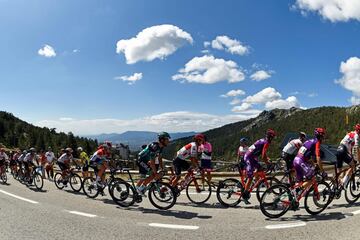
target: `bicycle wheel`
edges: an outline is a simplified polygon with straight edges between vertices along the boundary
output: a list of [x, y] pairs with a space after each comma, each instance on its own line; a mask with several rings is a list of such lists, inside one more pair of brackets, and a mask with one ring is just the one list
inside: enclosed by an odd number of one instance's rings
[[81, 177], [78, 174], [74, 173], [73, 173], [70, 178], [69, 180], [70, 184], [71, 187], [73, 191], [78, 192], [80, 192], [82, 188], [82, 181]]
[[291, 192], [287, 186], [282, 184], [278, 184], [280, 185], [274, 185], [267, 189], [262, 196], [260, 202], [260, 209], [263, 214], [267, 217], [272, 218], [278, 218], [282, 216], [290, 209], [293, 198]]
[[206, 179], [198, 178], [194, 178], [186, 187], [186, 194], [189, 200], [193, 203], [197, 204], [201, 204], [207, 202], [210, 197], [212, 192], [212, 188], [210, 184]]
[[127, 207], [132, 206], [135, 202], [135, 190], [130, 184], [125, 181], [121, 179], [118, 179], [111, 184], [111, 187], [109, 187], [109, 191], [110, 195], [115, 203], [122, 207]]
[[97, 197], [99, 193], [97, 184], [94, 178], [92, 177], [86, 177], [83, 181], [83, 191], [87, 197], [91, 198], [95, 198]]
[[150, 201], [153, 206], [159, 209], [164, 210], [170, 209], [176, 202], [177, 199], [175, 190], [173, 188], [170, 184], [161, 182], [153, 182], [149, 190], [148, 196]]
[[239, 180], [230, 178], [229, 179], [225, 179], [225, 180], [220, 182], [216, 192], [217, 198], [220, 204], [226, 207], [233, 207], [237, 206], [240, 202], [241, 200], [241, 196], [244, 189], [242, 185]]
[[7, 183], [7, 175], [5, 171], [3, 174], [2, 172], [1, 179], [2, 183], [5, 184]]
[[305, 209], [309, 214], [314, 215], [321, 213], [330, 203], [332, 199], [332, 195], [330, 185], [326, 182], [321, 182], [317, 183], [317, 189], [315, 189], [313, 185], [310, 190], [306, 193], [304, 202], [305, 208]]
[[256, 196], [259, 202], [260, 202], [262, 194], [270, 187], [274, 185], [278, 185], [281, 184], [280, 180], [274, 177], [267, 177], [266, 182], [263, 178], [259, 184], [256, 190]]
[[33, 179], [34, 177], [33, 182], [37, 190], [41, 190], [43, 187], [44, 182], [42, 177], [39, 173], [35, 173], [33, 177]]
[[345, 198], [348, 203], [351, 204], [355, 203], [360, 197], [360, 172], [358, 169], [352, 176], [347, 184], [346, 188], [345, 189]]
[[54, 182], [57, 188], [61, 190], [62, 189], [64, 188], [63, 179], [62, 174], [60, 173], [56, 173], [54, 177]]

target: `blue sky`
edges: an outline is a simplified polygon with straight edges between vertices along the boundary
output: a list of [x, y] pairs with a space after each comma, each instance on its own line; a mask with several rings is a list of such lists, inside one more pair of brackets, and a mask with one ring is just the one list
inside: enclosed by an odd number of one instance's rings
[[[347, 106], [360, 103], [360, 44], [360, 5], [353, 0], [340, 8], [336, 8], [335, 0], [324, 1], [304, 0], [280, 1], [273, 0], [231, 1], [178, 1], [152, 0], [106, 1], [0, 0], [0, 77], [2, 85], [2, 109], [36, 125], [54, 127], [63, 131], [72, 131], [78, 134], [90, 134], [106, 132], [122, 132], [128, 130], [202, 131], [231, 122], [252, 117], [265, 109], [294, 106], [308, 108], [320, 106]], [[134, 82], [120, 80], [135, 74], [141, 74], [143, 78]], [[237, 96], [220, 97], [232, 90], [237, 90]], [[125, 46], [117, 52], [117, 42], [124, 39]], [[164, 32], [161, 39], [152, 36], [160, 31]], [[260, 77], [255, 81], [250, 78], [257, 71]], [[137, 34], [147, 29], [148, 33], [141, 37]], [[188, 63], [189, 70], [179, 72]], [[138, 55], [125, 57], [126, 52]], [[50, 48], [40, 54], [45, 45]], [[173, 80], [179, 73], [183, 78]], [[128, 41], [138, 36], [137, 42]], [[236, 98], [237, 104], [229, 105]], [[154, 54], [159, 48], [161, 53]]]

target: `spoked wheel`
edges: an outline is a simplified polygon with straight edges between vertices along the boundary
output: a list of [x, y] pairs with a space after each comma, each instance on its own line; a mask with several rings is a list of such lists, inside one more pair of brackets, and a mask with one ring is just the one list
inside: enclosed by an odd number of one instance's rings
[[357, 170], [352, 176], [349, 181], [346, 187], [345, 192], [345, 198], [348, 203], [352, 204], [356, 202], [360, 197], [360, 170]]
[[276, 185], [272, 186], [265, 191], [262, 196], [260, 202], [260, 209], [262, 213], [266, 216], [270, 218], [278, 218], [282, 216], [290, 209], [292, 202], [293, 197], [292, 196], [291, 192], [286, 185], [278, 184], [280, 185]]
[[195, 178], [187, 185], [186, 190], [186, 194], [188, 198], [192, 203], [199, 204], [205, 203], [210, 197], [212, 192], [212, 188], [210, 184], [206, 179], [199, 178]]
[[61, 190], [62, 189], [64, 188], [63, 179], [62, 174], [60, 173], [56, 173], [54, 177], [54, 182], [57, 188]]
[[216, 192], [218, 201], [224, 206], [229, 207], [234, 207], [238, 205], [240, 203], [242, 194], [244, 188], [240, 182], [236, 179], [224, 179], [226, 180], [220, 182]]
[[1, 180], [3, 184], [6, 184], [7, 182], [7, 176], [6, 172], [3, 172], [1, 176]]
[[267, 179], [266, 180], [262, 180], [258, 186], [256, 190], [256, 196], [259, 202], [261, 201], [261, 197], [264, 192], [270, 187], [274, 185], [276, 185], [281, 184], [280, 180], [274, 177], [267, 177]]
[[98, 187], [94, 178], [90, 177], [88, 177], [83, 180], [83, 191], [87, 197], [88, 196], [90, 198], [96, 198], [98, 196], [99, 192]]
[[123, 207], [127, 207], [132, 206], [135, 202], [136, 198], [135, 197], [135, 190], [130, 184], [125, 181], [121, 179], [122, 180], [117, 180], [112, 183], [109, 187], [109, 191], [110, 195], [116, 204], [117, 204]]
[[39, 173], [35, 173], [37, 174], [34, 174], [34, 177], [33, 182], [37, 190], [42, 190], [44, 182], [42, 177]]
[[82, 188], [82, 180], [80, 176], [78, 174], [74, 173], [73, 173], [70, 178], [69, 181], [70, 181], [70, 185], [73, 191], [78, 192], [80, 192]]
[[148, 193], [149, 199], [153, 206], [159, 209], [164, 210], [170, 209], [176, 202], [177, 199], [175, 190], [171, 186], [170, 184], [161, 182], [156, 182], [151, 184], [151, 186]]
[[313, 185], [310, 190], [306, 193], [305, 198], [304, 205], [305, 203], [305, 209], [309, 214], [314, 215], [321, 213], [330, 203], [332, 199], [332, 194], [330, 186], [327, 182], [319, 182], [317, 188], [313, 188], [315, 187]]

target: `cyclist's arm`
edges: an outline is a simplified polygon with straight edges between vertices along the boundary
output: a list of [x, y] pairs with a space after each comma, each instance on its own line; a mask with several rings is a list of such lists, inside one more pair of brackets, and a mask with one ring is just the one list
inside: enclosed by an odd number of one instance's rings
[[155, 162], [155, 160], [151, 159], [153, 160], [151, 160], [148, 162], [152, 171], [152, 174], [156, 174], [157, 172]]
[[159, 165], [161, 169], [164, 169], [162, 158], [162, 156], [160, 153], [158, 156]]
[[323, 171], [322, 160], [321, 162], [320, 153], [320, 144], [321, 146], [320, 142], [317, 142], [315, 148], [315, 150], [316, 162], [319, 167], [321, 171]]
[[267, 155], [267, 151], [269, 147], [269, 143], [266, 143], [263, 148], [262, 153], [262, 160], [267, 164], [269, 164], [269, 159]]

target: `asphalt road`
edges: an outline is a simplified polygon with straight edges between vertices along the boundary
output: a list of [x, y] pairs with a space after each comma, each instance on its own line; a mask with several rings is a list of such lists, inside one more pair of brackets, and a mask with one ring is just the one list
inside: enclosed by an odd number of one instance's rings
[[274, 220], [266, 219], [259, 210], [255, 195], [251, 199], [252, 205], [246, 206], [241, 203], [239, 207], [233, 208], [223, 208], [218, 203], [214, 194], [206, 205], [198, 206], [190, 204], [185, 195], [180, 196], [177, 203], [171, 210], [163, 211], [155, 209], [146, 198], [141, 204], [126, 209], [114, 204], [109, 196], [100, 196], [96, 199], [90, 199], [81, 193], [75, 193], [69, 188], [65, 190], [57, 190], [53, 182], [45, 180], [44, 192], [38, 192], [21, 184], [9, 176], [8, 185], [0, 185], [0, 239], [47, 239], [187, 239], [287, 239], [359, 239], [360, 231], [360, 203], [348, 206], [343, 198], [336, 200], [321, 214], [315, 217], [309, 216], [303, 208], [296, 212], [290, 211], [282, 218]]

